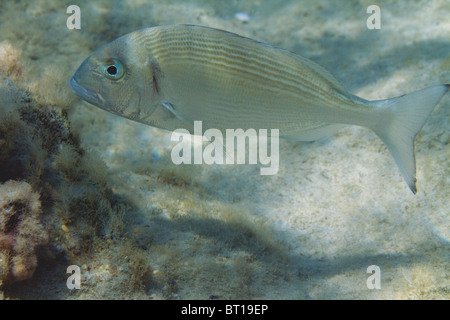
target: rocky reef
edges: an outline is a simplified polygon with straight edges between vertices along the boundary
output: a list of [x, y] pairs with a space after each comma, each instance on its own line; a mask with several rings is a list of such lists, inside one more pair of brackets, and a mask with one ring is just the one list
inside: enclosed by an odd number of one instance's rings
[[9, 180], [0, 186], [0, 286], [2, 286], [31, 278], [38, 264], [37, 254], [37, 250], [48, 242], [48, 234], [41, 222], [41, 205], [38, 193], [34, 192], [28, 183]]
[[[58, 256], [63, 256], [67, 262], [78, 263], [71, 260], [85, 252], [92, 252], [94, 243], [97, 238], [105, 238], [105, 230], [113, 218], [121, 214], [120, 202], [107, 185], [107, 170], [105, 165], [93, 152], [89, 152], [80, 147], [78, 140], [71, 130], [66, 111], [59, 106], [43, 104], [37, 101], [21, 81], [25, 78], [26, 74], [20, 61], [20, 52], [4, 41], [0, 46], [0, 211], [0, 252], [1, 256], [0, 289], [8, 288], [16, 282], [31, 278], [41, 259], [55, 261]], [[69, 229], [78, 231], [70, 235]]]

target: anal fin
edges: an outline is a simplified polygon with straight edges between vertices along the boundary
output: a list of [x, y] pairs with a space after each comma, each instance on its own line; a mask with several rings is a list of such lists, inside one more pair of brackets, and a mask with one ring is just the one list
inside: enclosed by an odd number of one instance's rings
[[325, 124], [314, 128], [301, 131], [293, 134], [281, 136], [281, 138], [292, 140], [301, 141], [312, 141], [316, 140], [333, 135], [337, 131], [342, 128], [346, 126], [345, 124]]

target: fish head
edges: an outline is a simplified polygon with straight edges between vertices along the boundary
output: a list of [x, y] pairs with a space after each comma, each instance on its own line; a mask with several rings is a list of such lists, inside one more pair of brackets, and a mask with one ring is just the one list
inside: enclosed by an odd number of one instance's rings
[[151, 115], [160, 102], [159, 88], [151, 87], [159, 84], [155, 80], [158, 70], [152, 67], [151, 59], [146, 52], [133, 42], [131, 37], [123, 36], [98, 49], [83, 62], [70, 80], [70, 85], [74, 93], [84, 100], [107, 111], [129, 119], [138, 121]]

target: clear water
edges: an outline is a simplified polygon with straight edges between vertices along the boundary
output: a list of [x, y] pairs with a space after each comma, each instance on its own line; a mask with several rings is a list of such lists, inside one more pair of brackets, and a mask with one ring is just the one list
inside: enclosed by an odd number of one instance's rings
[[[77, 1], [81, 11], [81, 29], [68, 30], [65, 2], [37, 0], [0, 3], [0, 75], [3, 79], [1, 105], [5, 112], [23, 104], [8, 86], [29, 90], [33, 102], [41, 108], [67, 112], [70, 128], [84, 153], [78, 157], [63, 140], [60, 147], [65, 153], [65, 161], [57, 150], [43, 160], [45, 174], [22, 175], [18, 173], [1, 175], [9, 179], [27, 181], [41, 197], [42, 209], [41, 218], [51, 240], [42, 246], [50, 253], [37, 255], [39, 264], [32, 278], [1, 289], [5, 297], [30, 298], [207, 299], [211, 296], [230, 299], [448, 299], [450, 174], [449, 95], [444, 97], [416, 138], [418, 193], [414, 196], [404, 182], [393, 160], [380, 140], [371, 131], [357, 127], [348, 127], [325, 139], [309, 143], [280, 141], [280, 171], [274, 176], [260, 176], [258, 165], [174, 165], [169, 157], [175, 142], [170, 142], [170, 133], [115, 116], [77, 99], [70, 90], [68, 81], [81, 62], [96, 48], [126, 33], [142, 27], [180, 23], [197, 24], [227, 30], [295, 52], [313, 60], [329, 70], [352, 93], [370, 100], [390, 98], [440, 83], [450, 83], [450, 3], [446, 1], [383, 1], [378, 3], [381, 10], [381, 29], [369, 30], [367, 26], [369, 1], [227, 1]], [[68, 265], [79, 265], [83, 282], [80, 290], [67, 290], [64, 279]], [[381, 271], [381, 289], [368, 289], [368, 266], [377, 265]], [[79, 179], [69, 178], [63, 166], [53, 165], [55, 158], [79, 170]], [[90, 203], [103, 200], [102, 205], [92, 205], [101, 220], [92, 219]], [[12, 170], [0, 156], [0, 170]], [[45, 194], [45, 180], [51, 185], [51, 195]], [[3, 260], [3, 271], [8, 272], [8, 264]], [[103, 181], [102, 187], [88, 181]], [[70, 158], [85, 159], [71, 164]]]

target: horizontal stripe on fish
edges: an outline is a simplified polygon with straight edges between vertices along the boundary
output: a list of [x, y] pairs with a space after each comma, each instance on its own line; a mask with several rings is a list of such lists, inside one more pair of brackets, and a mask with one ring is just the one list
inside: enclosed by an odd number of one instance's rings
[[[311, 90], [322, 90], [324, 89], [316, 84], [311, 77], [307, 77], [299, 72], [291, 72], [292, 64], [286, 63], [282, 60], [266, 59], [267, 52], [254, 53], [250, 56], [247, 48], [233, 46], [229, 46], [225, 43], [217, 42], [203, 38], [193, 39], [184, 43], [183, 38], [179, 39], [173, 37], [164, 41], [158, 42], [158, 46], [150, 47], [156, 56], [164, 60], [166, 56], [172, 57], [175, 51], [177, 56], [179, 56], [189, 57], [193, 55], [204, 58], [206, 62], [210, 63], [212, 58], [215, 60], [223, 60], [230, 65], [235, 64], [247, 72], [256, 71], [263, 75], [266, 75], [274, 80], [282, 81], [285, 80], [285, 83], [295, 83], [300, 89], [307, 84], [315, 85], [315, 87], [310, 86], [305, 88]], [[266, 49], [276, 49], [270, 46]]]

